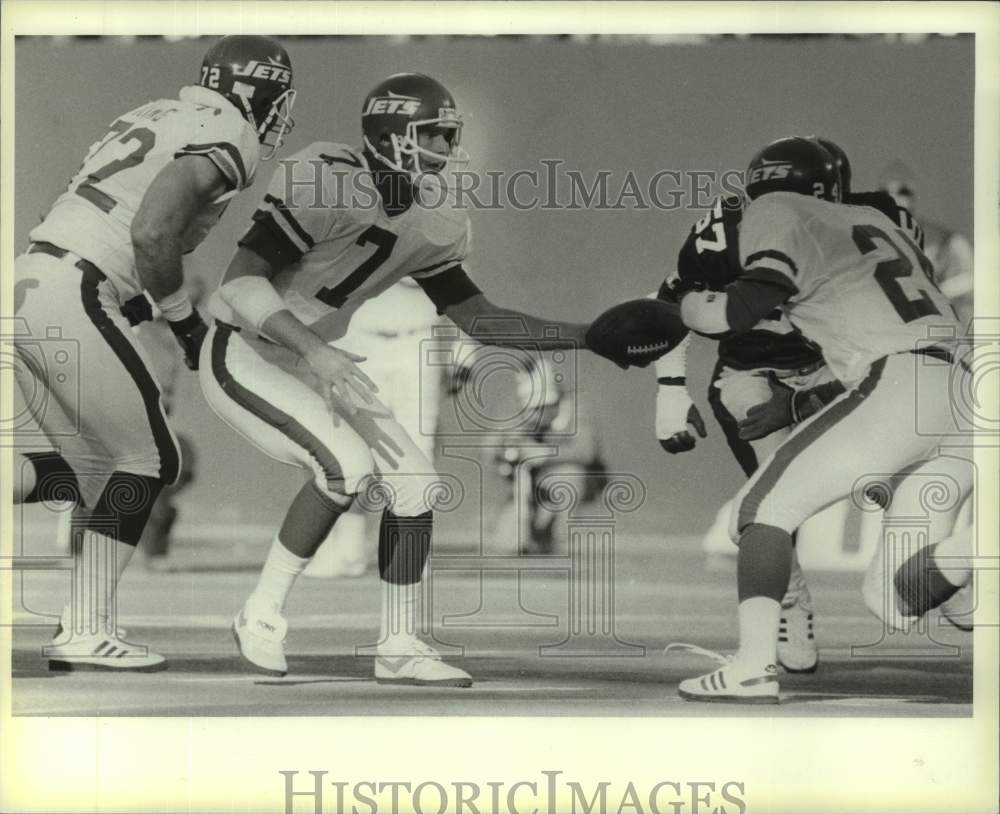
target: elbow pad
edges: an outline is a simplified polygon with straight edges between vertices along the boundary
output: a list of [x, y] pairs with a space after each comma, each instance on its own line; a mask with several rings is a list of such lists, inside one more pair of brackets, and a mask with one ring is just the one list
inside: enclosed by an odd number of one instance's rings
[[272, 315], [288, 307], [268, 280], [262, 277], [252, 275], [239, 277], [228, 281], [220, 287], [219, 294], [225, 303], [240, 317], [260, 332], [264, 322]]

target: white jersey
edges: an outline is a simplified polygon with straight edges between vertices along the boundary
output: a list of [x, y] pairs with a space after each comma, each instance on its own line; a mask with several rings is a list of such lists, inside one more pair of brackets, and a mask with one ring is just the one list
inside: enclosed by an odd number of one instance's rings
[[92, 145], [83, 164], [44, 219], [29, 235], [31, 241], [49, 242], [89, 260], [113, 281], [122, 300], [142, 289], [135, 275], [135, 265], [130, 226], [148, 188], [161, 170], [174, 158], [185, 155], [201, 155], [210, 159], [224, 175], [232, 189], [199, 214], [185, 236], [184, 252], [194, 250], [217, 222], [232, 196], [252, 183], [259, 159], [259, 143], [255, 132], [230, 103], [214, 91], [198, 86], [182, 87], [178, 99], [159, 99], [138, 107], [115, 120], [104, 137]]
[[[437, 176], [427, 175], [419, 191], [420, 199], [400, 214], [388, 216], [371, 179], [371, 172], [361, 151], [342, 144], [319, 142], [279, 162], [264, 199], [254, 216], [255, 224], [240, 242], [279, 268], [270, 281], [292, 314], [329, 342], [344, 336], [353, 313], [363, 304], [408, 276], [418, 281], [442, 273], [464, 263], [470, 238], [468, 214], [456, 208], [454, 197]], [[216, 293], [209, 307], [215, 317], [225, 322], [242, 325], [238, 317]], [[399, 324], [408, 323], [409, 315], [385, 315], [385, 331], [399, 332]]]
[[875, 208], [834, 203], [790, 192], [769, 193], [752, 202], [745, 212], [740, 232], [740, 259], [748, 279], [759, 279], [789, 290], [792, 294], [782, 307], [798, 330], [821, 347], [827, 364], [840, 381], [850, 384], [863, 377], [872, 361], [888, 355], [914, 349], [933, 335], [946, 334], [958, 325], [952, 308], [933, 282], [933, 267], [909, 234]]

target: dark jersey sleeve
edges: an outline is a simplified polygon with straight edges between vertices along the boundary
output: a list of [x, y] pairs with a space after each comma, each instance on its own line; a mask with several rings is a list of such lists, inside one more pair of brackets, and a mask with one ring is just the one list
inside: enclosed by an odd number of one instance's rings
[[439, 315], [443, 314], [449, 306], [458, 304], [482, 292], [470, 278], [461, 265], [456, 265], [444, 271], [429, 277], [415, 277], [414, 279], [435, 305]]
[[905, 207], [901, 207], [888, 193], [882, 191], [852, 192], [844, 202], [850, 205], [861, 206], [867, 206], [878, 210], [903, 229], [914, 241], [920, 249], [924, 250], [924, 236], [922, 228], [910, 212]]
[[719, 197], [712, 209], [695, 224], [681, 248], [678, 258], [677, 273], [681, 281], [701, 283], [711, 290], [720, 291], [741, 275], [738, 244], [738, 229], [742, 214], [741, 202], [735, 196]]

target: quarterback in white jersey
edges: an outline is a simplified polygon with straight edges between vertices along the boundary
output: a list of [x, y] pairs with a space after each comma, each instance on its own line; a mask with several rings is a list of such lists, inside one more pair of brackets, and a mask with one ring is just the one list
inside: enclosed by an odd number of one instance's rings
[[[49, 654], [51, 669], [157, 670], [165, 666], [164, 658], [121, 640], [114, 621], [113, 592], [141, 536], [158, 493], [178, 478], [180, 457], [177, 441], [167, 423], [160, 391], [145, 353], [129, 327], [152, 317], [155, 303], [183, 349], [187, 366], [195, 368], [207, 328], [183, 288], [182, 255], [194, 250], [217, 221], [232, 198], [251, 183], [259, 161], [273, 153], [291, 123], [288, 115], [293, 98], [291, 65], [285, 50], [271, 38], [252, 36], [233, 36], [220, 39], [205, 55], [198, 84], [182, 88], [178, 99], [155, 99], [115, 119], [105, 137], [94, 143], [67, 189], [31, 234], [28, 250], [16, 259], [16, 316], [24, 331], [14, 339], [21, 363], [16, 370], [24, 392], [45, 392], [50, 396], [37, 419], [56, 449], [50, 454], [18, 456], [15, 501], [30, 502], [70, 497], [87, 511], [81, 544], [76, 547], [75, 577], [81, 587], [75, 607], [66, 609]], [[54, 335], [79, 353], [74, 364], [61, 364], [58, 351], [45, 357]]]
[[257, 586], [232, 625], [243, 657], [261, 671], [283, 674], [288, 670], [283, 644], [287, 624], [281, 612], [294, 582], [355, 495], [384, 497], [378, 546], [383, 608], [374, 675], [383, 682], [468, 686], [472, 680], [465, 671], [447, 664], [418, 633], [433, 633], [419, 626], [422, 573], [430, 552], [434, 510], [444, 490], [431, 462], [375, 392], [376, 387], [358, 364], [364, 358], [328, 344], [343, 336], [351, 315], [361, 304], [408, 276], [420, 286], [442, 314], [479, 342], [534, 349], [539, 346], [584, 347], [586, 326], [536, 318], [491, 304], [462, 269], [470, 243], [468, 215], [457, 207], [440, 175], [448, 163], [464, 158], [459, 146], [462, 121], [452, 96], [440, 83], [422, 74], [404, 73], [384, 79], [365, 99], [362, 115], [363, 147], [323, 142], [311, 145], [278, 168], [214, 300], [215, 323], [202, 350], [201, 382], [208, 402], [225, 421], [269, 456], [303, 468], [310, 477], [290, 508], [272, 546]]
[[[795, 428], [784, 443], [762, 463], [735, 499], [730, 528], [740, 547], [738, 565], [740, 650], [734, 659], [712, 673], [680, 683], [679, 694], [694, 701], [778, 702], [775, 650], [781, 599], [788, 581], [794, 531], [819, 509], [849, 494], [866, 475], [907, 471], [895, 495], [899, 496], [909, 478], [931, 473], [941, 438], [955, 426], [949, 397], [955, 380], [968, 375], [968, 369], [955, 358], [958, 323], [950, 306], [931, 281], [928, 261], [906, 232], [875, 208], [841, 204], [834, 163], [828, 152], [808, 138], [789, 138], [770, 144], [749, 163], [746, 189], [750, 200], [738, 238], [744, 275], [721, 292], [687, 292], [681, 301], [681, 318], [691, 329], [708, 334], [742, 333], [777, 306], [781, 308], [805, 337], [822, 347], [824, 359], [842, 386], [832, 400]], [[971, 576], [971, 565], [959, 566], [955, 557], [968, 542], [968, 535], [940, 540], [898, 570], [909, 587], [897, 596], [898, 617], [918, 617], [956, 592]], [[938, 552], [949, 558], [947, 572], [933, 564]], [[815, 398], [838, 391], [821, 384]], [[787, 405], [786, 425], [793, 419], [794, 403]]]

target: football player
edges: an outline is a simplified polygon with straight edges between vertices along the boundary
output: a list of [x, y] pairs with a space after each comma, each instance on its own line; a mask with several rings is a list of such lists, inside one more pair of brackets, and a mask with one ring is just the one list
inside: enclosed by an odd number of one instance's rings
[[[161, 395], [145, 353], [129, 326], [152, 317], [154, 303], [182, 347], [187, 365], [195, 369], [206, 327], [183, 288], [182, 255], [195, 249], [221, 216], [233, 197], [251, 183], [259, 162], [272, 156], [292, 124], [290, 114], [295, 94], [288, 54], [274, 39], [257, 36], [229, 36], [220, 40], [206, 52], [197, 84], [181, 88], [179, 97], [154, 100], [121, 115], [91, 148], [69, 186], [30, 235], [30, 245], [14, 264], [19, 295], [16, 313], [32, 333], [14, 339], [23, 368], [25, 393], [44, 388], [51, 396], [38, 420], [58, 450], [14, 462], [21, 479], [15, 490], [15, 501], [43, 501], [69, 494], [88, 511], [75, 553], [76, 602], [64, 611], [56, 637], [48, 651], [50, 669], [158, 670], [166, 666], [163, 657], [122, 639], [114, 622], [113, 591], [135, 550], [155, 500], [165, 485], [174, 483], [181, 468], [178, 443], [166, 420]], [[53, 325], [79, 349], [78, 364], [61, 366], [53, 376], [43, 348]]]
[[[748, 478], [785, 439], [792, 428], [786, 424], [776, 427], [769, 424], [771, 402], [823, 386], [836, 389], [838, 384], [824, 363], [820, 349], [796, 330], [781, 309], [775, 309], [746, 333], [719, 338], [717, 359], [707, 398], [732, 453]], [[675, 303], [680, 293], [695, 286], [719, 292], [742, 275], [738, 246], [738, 232], [745, 202], [738, 196], [724, 196], [695, 224], [680, 251], [676, 270], [662, 283], [657, 297]], [[656, 431], [662, 447], [672, 455], [694, 449], [695, 434], [706, 437], [705, 424], [686, 387], [686, 354], [691, 341], [690, 334], [677, 348], [657, 361]], [[779, 665], [789, 672], [813, 672], [818, 664], [812, 600], [794, 549], [790, 581], [782, 602], [777, 655]], [[910, 214], [885, 193], [851, 191], [851, 167], [845, 152], [831, 140], [814, 137], [833, 156], [843, 201], [855, 205], [873, 206], [891, 218], [919, 243], [920, 231]], [[807, 405], [795, 417], [806, 418]]]
[[452, 96], [438, 81], [419, 73], [401, 73], [380, 82], [365, 98], [362, 110], [362, 147], [318, 141], [282, 163], [232, 260], [211, 308], [216, 320], [202, 351], [201, 381], [208, 402], [226, 422], [270, 457], [302, 468], [309, 477], [292, 504], [273, 543], [257, 585], [232, 625], [243, 657], [260, 671], [286, 673], [284, 604], [294, 582], [339, 517], [359, 496], [384, 495], [379, 540], [381, 627], [374, 672], [378, 681], [469, 686], [469, 674], [442, 661], [438, 653], [419, 637], [420, 583], [429, 552], [440, 482], [429, 459], [375, 394], [374, 385], [358, 364], [364, 358], [331, 345], [344, 334], [353, 310], [402, 279], [412, 276], [440, 312], [481, 343], [533, 348], [556, 332], [566, 348], [583, 346], [586, 327], [537, 318], [491, 304], [463, 270], [471, 234], [467, 214], [458, 208], [441, 175], [453, 162], [466, 160], [460, 145], [462, 120]]
[[[823, 385], [810, 391], [803, 405], [821, 405], [766, 459], [736, 496], [730, 531], [738, 542], [739, 652], [713, 673], [681, 682], [678, 693], [691, 700], [777, 703], [776, 644], [782, 599], [788, 584], [794, 531], [821, 507], [850, 494], [859, 478], [871, 473], [909, 471], [902, 481], [932, 471], [939, 439], [954, 428], [949, 395], [955, 380], [967, 385], [968, 368], [955, 360], [957, 321], [949, 303], [932, 283], [930, 263], [906, 230], [873, 208], [841, 205], [835, 161], [821, 145], [804, 137], [774, 141], [752, 159], [747, 171], [747, 206], [739, 234], [739, 259], [745, 273], [722, 291], [689, 291], [681, 295], [681, 318], [691, 329], [707, 334], [744, 333], [778, 307], [804, 336], [822, 348], [824, 360], [844, 390], [830, 400]], [[906, 609], [913, 617], [941, 603], [972, 577], [964, 536], [947, 544], [948, 571], [931, 557], [902, 568], [904, 581], [919, 581], [917, 602]], [[949, 336], [931, 335], [930, 328], [945, 328]]]
[[[590, 416], [546, 357], [528, 358], [516, 377], [517, 423], [492, 439], [494, 462], [508, 487], [493, 524], [495, 538], [511, 537], [518, 540], [521, 554], [550, 554], [556, 551], [565, 518], [553, 496], [561, 488], [578, 489], [580, 502], [589, 502], [599, 497], [608, 480], [599, 442]], [[553, 447], [559, 450], [557, 455], [552, 454]]]

